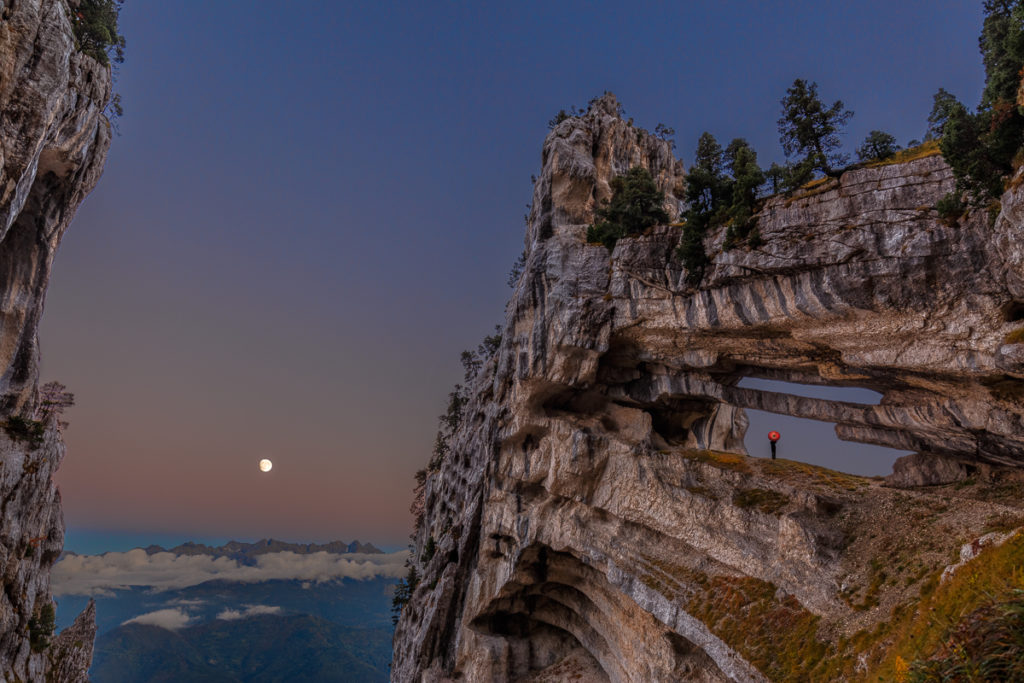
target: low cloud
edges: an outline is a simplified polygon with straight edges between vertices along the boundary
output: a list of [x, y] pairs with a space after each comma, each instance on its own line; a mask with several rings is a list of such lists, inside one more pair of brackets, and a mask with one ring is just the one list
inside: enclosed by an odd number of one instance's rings
[[219, 613], [215, 618], [223, 620], [236, 620], [261, 615], [277, 614], [281, 612], [281, 607], [277, 606], [259, 605], [243, 605], [247, 608], [243, 610], [237, 610], [227, 609]]
[[133, 624], [148, 625], [155, 626], [169, 630], [176, 630], [185, 627], [192, 621], [192, 617], [179, 608], [172, 609], [164, 609], [151, 612], [137, 616], [122, 623], [122, 625]]
[[409, 551], [386, 554], [335, 554], [323, 552], [300, 554], [289, 552], [273, 553], [257, 556], [255, 566], [244, 565], [225, 557], [177, 555], [167, 552], [148, 554], [140, 548], [126, 552], [97, 555], [67, 555], [56, 564], [50, 577], [54, 595], [110, 595], [113, 590], [147, 586], [157, 592], [188, 587], [213, 580], [252, 583], [274, 580], [298, 580], [318, 583], [338, 579], [398, 578], [406, 574], [405, 562]]

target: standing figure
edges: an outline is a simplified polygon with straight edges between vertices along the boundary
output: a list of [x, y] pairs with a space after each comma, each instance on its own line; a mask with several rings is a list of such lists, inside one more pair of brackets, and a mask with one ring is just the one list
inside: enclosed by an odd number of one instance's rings
[[772, 460], [776, 460], [776, 444], [781, 436], [779, 432], [773, 430], [769, 433], [768, 437], [771, 445], [771, 456]]

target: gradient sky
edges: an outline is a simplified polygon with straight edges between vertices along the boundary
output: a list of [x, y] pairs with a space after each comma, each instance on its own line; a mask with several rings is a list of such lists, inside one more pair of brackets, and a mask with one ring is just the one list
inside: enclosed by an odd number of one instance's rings
[[[100, 538], [205, 539], [277, 537], [305, 541], [355, 538], [404, 546], [413, 473], [426, 462], [446, 394], [461, 375], [458, 352], [475, 346], [502, 318], [508, 269], [522, 248], [523, 220], [549, 117], [611, 89], [641, 127], [662, 122], [677, 129], [678, 153], [687, 163], [701, 131], [751, 140], [764, 166], [782, 157], [776, 127], [781, 95], [796, 76], [817, 81], [824, 99], [840, 98], [856, 112], [845, 140], [851, 151], [871, 128], [889, 130], [902, 142], [923, 136], [932, 95], [941, 85], [971, 104], [978, 102], [983, 76], [977, 48], [981, 1], [877, 0], [857, 2], [545, 3], [285, 3], [187, 0], [175, 3], [127, 2], [121, 19], [129, 50], [116, 84], [126, 110], [101, 183], [79, 211], [56, 260], [41, 332], [44, 379], [62, 380], [77, 397], [67, 434], [68, 456], [59, 475], [71, 550]], [[262, 456], [276, 462], [269, 477], [255, 468]]]

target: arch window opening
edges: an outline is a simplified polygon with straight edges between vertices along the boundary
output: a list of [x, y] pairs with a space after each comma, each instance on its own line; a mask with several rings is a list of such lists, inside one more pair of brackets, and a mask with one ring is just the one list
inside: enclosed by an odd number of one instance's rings
[[[751, 409], [747, 409], [746, 413], [750, 422], [744, 441], [748, 453], [754, 457], [771, 458], [771, 446], [768, 436], [770, 431], [778, 431], [781, 436], [777, 444], [777, 458], [801, 462], [859, 476], [885, 476], [892, 472], [894, 461], [910, 452], [869, 444], [840, 440], [836, 434], [833, 423]], [[865, 388], [809, 385], [746, 377], [737, 385], [743, 388], [866, 405], [878, 405], [882, 394]]]
[[869, 405], [878, 405], [882, 397], [881, 393], [865, 388], [856, 387], [834, 386], [804, 384], [752, 377], [744, 377], [737, 385], [738, 387], [819, 399]]

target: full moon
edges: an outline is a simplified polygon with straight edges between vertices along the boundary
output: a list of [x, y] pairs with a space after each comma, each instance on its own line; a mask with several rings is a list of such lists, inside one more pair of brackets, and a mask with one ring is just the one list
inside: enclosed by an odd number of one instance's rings
[[263, 472], [268, 472], [272, 469], [273, 465], [272, 461], [268, 459], [263, 459], [259, 461], [259, 469]]

